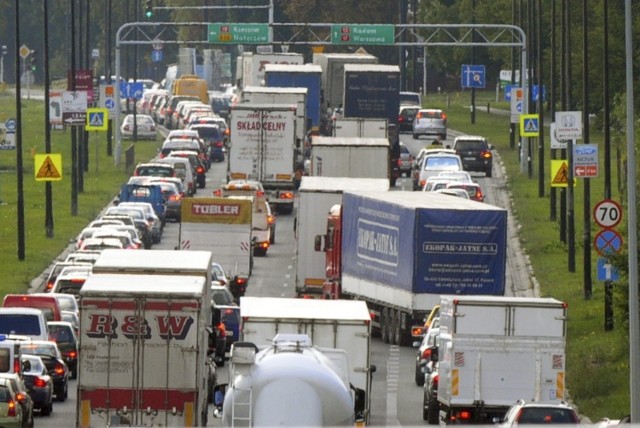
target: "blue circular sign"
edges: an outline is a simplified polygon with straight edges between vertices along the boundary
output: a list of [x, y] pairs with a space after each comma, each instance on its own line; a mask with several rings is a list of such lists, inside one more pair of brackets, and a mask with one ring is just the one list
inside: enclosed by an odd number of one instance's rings
[[9, 119], [5, 122], [5, 126], [7, 130], [11, 132], [15, 131], [17, 127], [17, 123], [15, 119]]
[[621, 235], [617, 231], [610, 229], [606, 229], [601, 231], [595, 236], [594, 241], [594, 246], [598, 254], [604, 257], [609, 254], [619, 253], [622, 249], [623, 241]]

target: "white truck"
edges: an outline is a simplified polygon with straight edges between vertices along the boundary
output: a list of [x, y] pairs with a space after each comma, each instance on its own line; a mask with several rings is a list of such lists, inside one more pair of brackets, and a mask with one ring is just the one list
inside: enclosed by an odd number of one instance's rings
[[304, 63], [304, 58], [302, 54], [296, 53], [262, 53], [244, 52], [241, 58], [242, 76], [242, 87], [251, 86], [259, 86], [263, 85], [265, 72], [265, 66], [268, 64], [298, 64], [300, 65]]
[[384, 178], [389, 180], [390, 176], [389, 149], [389, 140], [385, 138], [363, 138], [353, 137], [347, 138], [314, 136], [312, 139], [309, 175], [314, 176], [367, 178]]
[[429, 412], [438, 411], [440, 423], [491, 423], [494, 418], [501, 418], [516, 399], [546, 403], [558, 403], [565, 399], [565, 340], [567, 328], [567, 304], [552, 298], [523, 298], [515, 297], [443, 295], [440, 302], [440, 325], [438, 353], [438, 409], [428, 408]]
[[389, 191], [389, 181], [385, 179], [372, 178], [329, 177], [303, 176], [298, 191], [298, 205], [296, 215], [295, 241], [296, 251], [296, 291], [299, 296], [313, 296], [320, 297], [322, 290], [322, 286], [326, 276], [325, 267], [325, 255], [315, 250], [316, 236], [326, 233], [326, 218], [332, 206], [342, 203], [342, 195], [344, 191], [355, 191], [366, 190], [384, 192]]
[[278, 213], [291, 213], [293, 209], [295, 182], [296, 116], [297, 105], [243, 103], [232, 107], [230, 115], [230, 142], [227, 180], [256, 180], [261, 182], [269, 197], [269, 202]]
[[277, 334], [270, 342], [270, 346], [260, 351], [255, 344], [248, 342], [235, 342], [231, 350], [230, 383], [217, 386], [217, 391], [222, 393], [220, 406], [214, 411], [214, 415], [222, 417], [222, 426], [230, 427], [247, 426], [289, 426], [293, 427], [352, 426], [358, 421], [355, 411], [363, 406], [363, 397], [352, 398], [347, 372], [348, 362], [344, 350], [315, 347], [307, 335]]
[[241, 93], [241, 103], [258, 104], [275, 104], [296, 105], [296, 138], [297, 142], [296, 147], [299, 151], [301, 148], [301, 143], [304, 139], [306, 135], [307, 122], [306, 99], [307, 99], [308, 89], [303, 87], [277, 87], [255, 86], [245, 86]]
[[230, 289], [235, 293], [242, 295], [248, 283], [253, 264], [253, 250], [252, 217], [253, 205], [250, 200], [241, 200], [218, 197], [212, 198], [183, 198], [181, 209], [181, 219], [178, 238], [177, 249], [207, 251], [212, 253], [213, 260], [222, 266], [230, 280]]
[[208, 387], [209, 379], [205, 364], [207, 357], [209, 335], [207, 327], [211, 321], [210, 304], [204, 297], [211, 285], [201, 276], [103, 274], [92, 274], [83, 285], [79, 295], [80, 321], [78, 399], [76, 420], [79, 427], [138, 426], [205, 426], [207, 422]]
[[369, 118], [353, 118], [344, 117], [340, 118], [336, 118], [333, 123], [332, 130], [334, 137], [352, 137], [375, 138], [388, 138], [388, 123], [387, 119]]
[[372, 376], [376, 369], [371, 363], [371, 334], [370, 317], [366, 304], [360, 301], [251, 297], [245, 296], [240, 299], [240, 312], [242, 320], [241, 333], [241, 340], [255, 344], [260, 349], [268, 348], [276, 335], [288, 334], [293, 335], [307, 335], [314, 346], [333, 351], [339, 351], [346, 355], [346, 369], [342, 374], [351, 390], [352, 401], [361, 403], [360, 408], [356, 409], [356, 418], [363, 421], [368, 420], [370, 413], [370, 396]]

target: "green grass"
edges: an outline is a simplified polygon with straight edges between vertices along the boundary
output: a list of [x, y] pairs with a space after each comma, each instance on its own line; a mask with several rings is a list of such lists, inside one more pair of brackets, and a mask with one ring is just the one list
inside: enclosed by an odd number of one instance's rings
[[[0, 207], [0, 255], [3, 266], [0, 272], [0, 294], [26, 291], [31, 281], [41, 273], [64, 249], [68, 244], [116, 195], [120, 185], [128, 179], [130, 172], [125, 170], [124, 152], [119, 167], [115, 166], [114, 158], [107, 156], [106, 132], [91, 132], [89, 140], [89, 166], [84, 175], [84, 190], [78, 194], [77, 215], [71, 217], [71, 130], [51, 131], [51, 153], [61, 153], [63, 163], [62, 180], [52, 182], [54, 234], [53, 238], [47, 238], [45, 226], [45, 182], [35, 182], [33, 153], [45, 153], [44, 122], [43, 102], [25, 100], [22, 104], [22, 162], [24, 221], [24, 260], [19, 260], [18, 249], [18, 218], [17, 184], [18, 172], [16, 150], [0, 150], [0, 199], [3, 203]], [[15, 98], [7, 93], [0, 93], [0, 124], [10, 118], [16, 118]], [[159, 142], [136, 142], [134, 163], [152, 158], [159, 146]], [[123, 151], [132, 144], [126, 141], [122, 143]]]
[[[603, 283], [597, 280], [596, 264], [597, 254], [591, 250], [591, 265], [586, 268], [591, 270], [593, 297], [586, 301], [584, 297], [584, 244], [583, 240], [584, 220], [584, 183], [579, 179], [575, 191], [575, 274], [568, 271], [568, 247], [560, 239], [560, 190], [557, 191], [557, 221], [550, 221], [549, 135], [545, 134], [545, 152], [544, 197], [538, 196], [537, 144], [535, 140], [534, 169], [533, 179], [521, 173], [518, 150], [509, 147], [509, 117], [493, 115], [477, 110], [475, 124], [471, 124], [469, 108], [471, 96], [467, 93], [439, 97], [427, 97], [425, 105], [446, 107], [449, 128], [487, 137], [496, 148], [505, 166], [518, 220], [522, 226], [521, 238], [533, 265], [534, 274], [541, 285], [541, 295], [553, 297], [569, 303], [566, 383], [571, 400], [578, 406], [581, 413], [596, 421], [604, 417], [617, 418], [629, 414], [629, 352], [627, 322], [623, 317], [624, 311], [616, 306], [615, 329], [604, 332], [604, 296]], [[603, 160], [601, 159], [600, 177], [591, 179], [589, 217], [594, 203], [604, 198]], [[476, 106], [495, 105], [495, 94], [482, 94], [476, 98]], [[602, 143], [602, 134], [591, 128], [591, 143]], [[612, 186], [617, 188], [615, 155], [612, 155]], [[591, 219], [589, 247], [599, 228]], [[619, 300], [627, 294], [614, 284], [614, 293]], [[622, 200], [617, 189], [612, 189], [613, 199]], [[510, 109], [503, 102], [498, 108]]]

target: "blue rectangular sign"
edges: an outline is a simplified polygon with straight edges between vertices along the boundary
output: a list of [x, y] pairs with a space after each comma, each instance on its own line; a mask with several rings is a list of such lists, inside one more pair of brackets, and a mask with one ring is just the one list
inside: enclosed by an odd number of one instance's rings
[[461, 88], [485, 88], [485, 65], [462, 65], [461, 74]]

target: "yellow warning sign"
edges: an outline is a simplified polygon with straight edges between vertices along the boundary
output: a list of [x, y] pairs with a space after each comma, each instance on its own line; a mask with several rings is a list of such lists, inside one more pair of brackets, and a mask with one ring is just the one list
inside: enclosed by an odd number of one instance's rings
[[34, 157], [34, 163], [35, 181], [58, 181], [62, 180], [62, 163], [61, 154], [36, 154]]
[[[568, 187], [569, 175], [569, 171], [568, 164], [567, 160], [551, 160], [550, 176], [551, 182], [551, 187]], [[574, 177], [574, 188], [576, 185], [577, 181]]]

